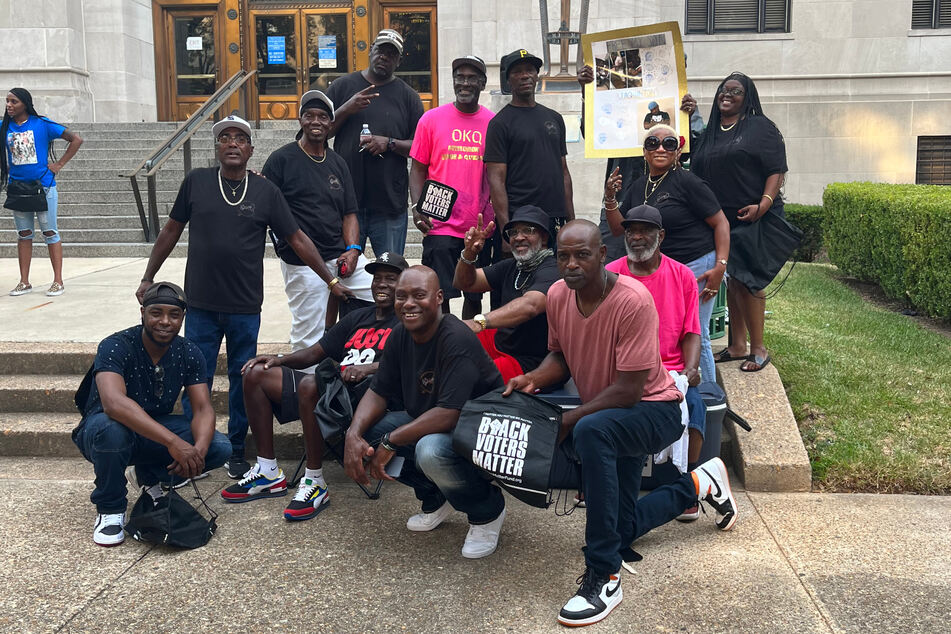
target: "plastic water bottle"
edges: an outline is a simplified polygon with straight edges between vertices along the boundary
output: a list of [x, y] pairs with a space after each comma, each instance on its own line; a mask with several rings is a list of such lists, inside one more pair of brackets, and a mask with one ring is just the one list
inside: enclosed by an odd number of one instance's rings
[[360, 133], [359, 142], [361, 147], [361, 151], [364, 149], [366, 144], [370, 142], [371, 138], [371, 133], [369, 127], [367, 123], [363, 123], [362, 128]]

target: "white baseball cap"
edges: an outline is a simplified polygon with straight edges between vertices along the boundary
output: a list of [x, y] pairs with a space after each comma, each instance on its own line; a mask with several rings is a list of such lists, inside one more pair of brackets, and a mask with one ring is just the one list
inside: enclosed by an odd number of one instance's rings
[[252, 138], [251, 128], [247, 121], [235, 115], [230, 115], [215, 123], [212, 128], [213, 137], [217, 139], [221, 132], [229, 128], [236, 128], [246, 133], [249, 138]]

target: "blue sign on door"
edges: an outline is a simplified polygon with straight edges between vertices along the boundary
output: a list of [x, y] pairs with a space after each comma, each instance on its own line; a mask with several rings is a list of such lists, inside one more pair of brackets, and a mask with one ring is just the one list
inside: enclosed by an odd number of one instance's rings
[[285, 64], [286, 62], [285, 36], [267, 36], [267, 60], [268, 64]]

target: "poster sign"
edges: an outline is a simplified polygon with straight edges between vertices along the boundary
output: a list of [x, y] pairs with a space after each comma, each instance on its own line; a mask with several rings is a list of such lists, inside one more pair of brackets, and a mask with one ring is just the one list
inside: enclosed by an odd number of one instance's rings
[[286, 64], [286, 51], [285, 36], [267, 36], [267, 60], [268, 64]]
[[458, 196], [458, 192], [453, 188], [433, 180], [426, 180], [423, 187], [421, 196], [417, 204], [417, 211], [421, 214], [442, 222], [449, 219], [454, 204]]
[[332, 35], [323, 35], [318, 37], [318, 68], [328, 68], [332, 69], [337, 67], [337, 49], [336, 36]]
[[642, 145], [648, 129], [659, 123], [669, 124], [688, 142], [683, 151], [689, 152], [689, 117], [680, 110], [681, 97], [686, 93], [686, 70], [679, 24], [674, 21], [582, 35], [584, 62], [595, 69], [595, 81], [585, 85], [585, 156], [605, 158], [643, 155]]
[[191, 51], [199, 51], [203, 50], [203, 38], [200, 36], [191, 36], [186, 38], [186, 50]]

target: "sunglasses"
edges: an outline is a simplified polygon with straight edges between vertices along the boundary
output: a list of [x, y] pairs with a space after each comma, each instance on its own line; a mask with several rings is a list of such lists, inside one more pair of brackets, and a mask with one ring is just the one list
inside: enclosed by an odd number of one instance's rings
[[745, 95], [745, 90], [738, 88], [732, 88], [728, 89], [722, 89], [719, 93], [736, 97]]
[[680, 148], [679, 139], [673, 136], [666, 137], [662, 140], [656, 136], [652, 135], [646, 138], [643, 144], [644, 149], [650, 151], [654, 151], [661, 147], [668, 152], [673, 152]]
[[164, 367], [160, 366], [156, 366], [154, 369], [154, 378], [153, 393], [156, 398], [161, 398], [164, 394], [164, 380], [165, 374]]

